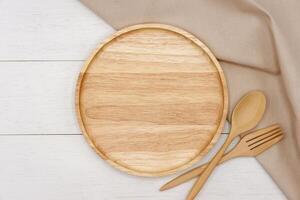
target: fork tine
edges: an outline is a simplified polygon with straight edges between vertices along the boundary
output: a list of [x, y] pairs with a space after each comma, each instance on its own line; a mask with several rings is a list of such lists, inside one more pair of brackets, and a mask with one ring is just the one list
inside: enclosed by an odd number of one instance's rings
[[256, 156], [268, 149], [273, 145], [277, 143], [283, 139], [284, 135], [281, 133], [279, 134], [274, 136], [270, 138], [266, 141], [255, 146], [251, 148], [251, 153], [252, 151], [253, 156]]
[[260, 129], [256, 131], [253, 133], [248, 134], [243, 137], [244, 140], [248, 142], [249, 141], [254, 140], [263, 134], [267, 133], [271, 131], [280, 129], [280, 126], [277, 124], [276, 124], [269, 126], [270, 127]]
[[250, 147], [267, 139], [278, 133], [282, 132], [282, 130], [280, 129], [275, 129], [275, 130], [268, 132], [265, 133], [260, 135], [260, 136], [255, 138], [252, 140], [250, 140], [246, 141], [247, 145]]
[[266, 136], [260, 140], [254, 143], [250, 144], [247, 145], [251, 148], [255, 148], [256, 146], [260, 146], [259, 145], [268, 141], [275, 137], [280, 136], [278, 135], [282, 135], [282, 131], [278, 131], [274, 132], [271, 134], [267, 136]]

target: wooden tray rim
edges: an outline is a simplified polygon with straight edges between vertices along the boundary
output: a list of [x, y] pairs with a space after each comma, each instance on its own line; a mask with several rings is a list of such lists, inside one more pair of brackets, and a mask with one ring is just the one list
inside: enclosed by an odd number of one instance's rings
[[[132, 175], [148, 177], [159, 177], [169, 175], [185, 169], [191, 166], [200, 159], [207, 154], [210, 149], [214, 146], [218, 139], [224, 126], [228, 110], [228, 90], [225, 75], [219, 63], [216, 58], [206, 45], [196, 37], [190, 33], [180, 28], [175, 27], [171, 25], [156, 23], [145, 23], [141, 24], [138, 24], [126, 27], [114, 33], [102, 41], [99, 45], [88, 58], [80, 72], [77, 82], [76, 88], [75, 103], [77, 118], [80, 127], [87, 142], [98, 155], [104, 160], [114, 167], [122, 171]], [[208, 145], [196, 156], [191, 160], [187, 162], [182, 165], [175, 168], [163, 171], [157, 172], [146, 172], [142, 171], [134, 170], [126, 166], [120, 164], [112, 160], [97, 148], [86, 130], [82, 119], [80, 107], [80, 97], [81, 85], [86, 71], [96, 55], [100, 52], [103, 47], [121, 35], [135, 30], [142, 29], [150, 29], [148, 28], [164, 29], [181, 35], [185, 37], [193, 42], [197, 45], [204, 50], [214, 64], [217, 69], [218, 70], [223, 90], [223, 112], [219, 121], [219, 125], [216, 131], [214, 136]]]

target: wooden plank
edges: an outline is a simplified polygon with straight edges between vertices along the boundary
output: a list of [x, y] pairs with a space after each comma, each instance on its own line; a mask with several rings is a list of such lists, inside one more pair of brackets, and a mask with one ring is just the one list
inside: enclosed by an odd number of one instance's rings
[[0, 134], [81, 134], [80, 130], [77, 124], [75, 109], [75, 90], [77, 78], [83, 63], [79, 61], [75, 62], [0, 62], [0, 84], [1, 86], [0, 101], [1, 108], [0, 117], [1, 124], [0, 129]]
[[113, 29], [78, 1], [70, 0], [66, 0], [62, 1], [58, 0], [47, 1], [31, 0], [22, 1], [12, 0], [2, 0], [0, 4], [0, 25], [1, 29], [0, 46], [0, 60], [83, 60], [87, 58], [91, 52], [95, 49], [99, 42], [112, 33]]
[[1, 107], [0, 118], [1, 123], [0, 130], [0, 135], [3, 134], [81, 134], [77, 121], [75, 109], [75, 91], [77, 79], [83, 64], [82, 61], [62, 61], [58, 62], [0, 62], [0, 86], [1, 84], [0, 103]]
[[[127, 175], [116, 170], [100, 159], [89, 147], [84, 140], [83, 136], [79, 135], [65, 136], [67, 135], [60, 135], [12, 136], [2, 136], [0, 138], [0, 177], [1, 199], [8, 199], [12, 200], [23, 199], [63, 200], [68, 199], [76, 200], [85, 199], [93, 200], [100, 199], [109, 200], [114, 199], [123, 200], [158, 199], [162, 200], [177, 199], [184, 199], [193, 182], [187, 183], [172, 190], [164, 192], [158, 192], [159, 187], [173, 176], [161, 178], [144, 178]], [[222, 200], [226, 199], [237, 200], [241, 199], [246, 200], [283, 200], [285, 198], [277, 188], [255, 159], [248, 158], [232, 160], [218, 168], [209, 180], [203, 190], [199, 195], [199, 199], [207, 199]]]
[[78, 75], [83, 64], [81, 61], [73, 61], [71, 62], [0, 62], [0, 82], [2, 91], [0, 94], [0, 102], [1, 106], [0, 119], [1, 123], [0, 130], [0, 134], [80, 134], [81, 132], [78, 127], [75, 110], [75, 87]]

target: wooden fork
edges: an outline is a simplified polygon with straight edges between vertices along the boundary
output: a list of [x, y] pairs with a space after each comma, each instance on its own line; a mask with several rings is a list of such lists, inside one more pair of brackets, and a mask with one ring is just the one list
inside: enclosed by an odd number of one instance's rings
[[[247, 157], [252, 156], [256, 156], [268, 149], [272, 146], [277, 143], [283, 138], [283, 134], [282, 130], [278, 124], [274, 124], [266, 128], [260, 129], [250, 133], [241, 138], [238, 144], [230, 151], [224, 155], [219, 163], [220, 164], [226, 161], [234, 158], [243, 156]], [[185, 173], [168, 182], [159, 189], [162, 191], [172, 188], [200, 175], [204, 170], [208, 164], [204, 164]]]

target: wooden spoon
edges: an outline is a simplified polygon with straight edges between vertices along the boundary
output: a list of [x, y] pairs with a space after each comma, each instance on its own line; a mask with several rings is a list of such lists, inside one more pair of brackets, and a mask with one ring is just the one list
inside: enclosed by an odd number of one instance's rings
[[225, 142], [221, 148], [218, 152], [210, 162], [202, 174], [195, 183], [188, 195], [186, 200], [190, 200], [194, 199], [203, 186], [207, 179], [221, 159], [226, 149], [235, 137], [243, 133], [252, 129], [258, 124], [262, 117], [264, 113], [266, 105], [266, 99], [263, 93], [259, 91], [251, 91], [242, 97], [234, 109], [233, 114], [232, 112], [231, 128], [230, 132]]

